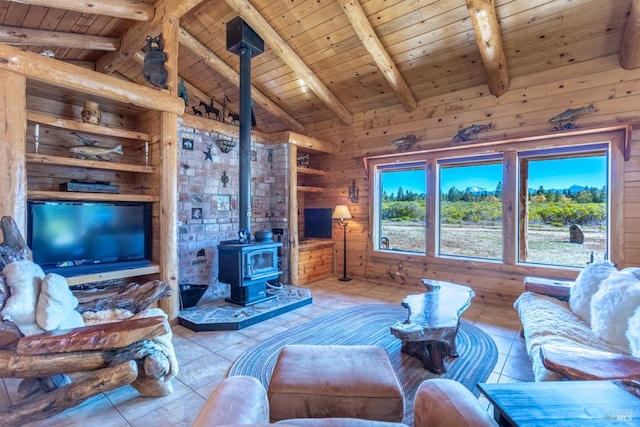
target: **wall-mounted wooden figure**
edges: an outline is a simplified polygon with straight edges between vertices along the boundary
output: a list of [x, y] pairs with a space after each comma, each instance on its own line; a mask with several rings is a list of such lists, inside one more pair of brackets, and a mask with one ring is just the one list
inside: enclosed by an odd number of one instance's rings
[[166, 80], [167, 82], [168, 73], [163, 64], [167, 61], [167, 56], [165, 52], [163, 52], [163, 46], [159, 37], [154, 37], [148, 36], [146, 39], [146, 51], [143, 63], [143, 75], [148, 82], [160, 88], [167, 89]]

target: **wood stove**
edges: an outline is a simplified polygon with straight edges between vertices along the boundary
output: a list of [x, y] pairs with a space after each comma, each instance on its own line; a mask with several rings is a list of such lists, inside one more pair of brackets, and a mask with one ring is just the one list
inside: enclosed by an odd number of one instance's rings
[[266, 293], [267, 281], [277, 279], [282, 272], [278, 269], [278, 248], [282, 246], [282, 242], [258, 242], [242, 243], [238, 240], [222, 241], [218, 247], [219, 265], [219, 281], [230, 285], [231, 294], [227, 301], [240, 305], [247, 306], [273, 298]]

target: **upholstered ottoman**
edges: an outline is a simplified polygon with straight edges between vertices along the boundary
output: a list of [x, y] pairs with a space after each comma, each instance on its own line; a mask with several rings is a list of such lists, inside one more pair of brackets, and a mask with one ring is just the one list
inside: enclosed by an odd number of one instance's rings
[[284, 347], [279, 354], [268, 389], [270, 417], [273, 422], [293, 418], [321, 418], [340, 417], [357, 418], [382, 421], [401, 422], [404, 414], [404, 399], [403, 392], [385, 349], [377, 346], [338, 346], [290, 345]]

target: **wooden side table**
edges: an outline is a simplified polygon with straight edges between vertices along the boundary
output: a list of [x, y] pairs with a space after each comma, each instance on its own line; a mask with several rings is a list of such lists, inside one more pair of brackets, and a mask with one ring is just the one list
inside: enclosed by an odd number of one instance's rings
[[554, 427], [605, 426], [635, 426], [640, 424], [640, 400], [636, 397], [609, 381], [551, 381], [547, 382], [481, 383], [476, 386], [494, 406], [494, 418], [500, 426]]

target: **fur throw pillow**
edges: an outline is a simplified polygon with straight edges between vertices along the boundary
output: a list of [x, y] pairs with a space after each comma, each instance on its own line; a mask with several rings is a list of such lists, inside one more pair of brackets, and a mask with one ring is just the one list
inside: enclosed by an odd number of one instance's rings
[[56, 274], [47, 274], [43, 280], [41, 285], [41, 289], [36, 308], [36, 320], [39, 326], [45, 330], [50, 331], [60, 329], [67, 329], [84, 326], [84, 322], [80, 313], [74, 310], [78, 304], [78, 300], [71, 291], [65, 278]]
[[20, 260], [8, 264], [2, 271], [4, 275], [10, 291], [10, 296], [0, 314], [3, 320], [14, 322], [25, 336], [37, 334], [44, 331], [37, 325], [35, 317], [37, 297], [39, 293], [41, 281], [45, 275], [40, 266], [29, 260]]
[[579, 274], [570, 290], [569, 306], [574, 313], [588, 324], [590, 323], [591, 310], [590, 305], [592, 297], [598, 290], [602, 281], [608, 277], [612, 272], [617, 271], [614, 265], [608, 261], [600, 261], [586, 266]]
[[640, 358], [640, 307], [638, 307], [633, 315], [629, 319], [626, 335], [629, 342], [632, 356]]
[[591, 302], [591, 327], [596, 336], [625, 352], [630, 354], [630, 344], [627, 338], [627, 330], [630, 318], [640, 306], [640, 281], [632, 274], [620, 272], [614, 272], [602, 284], [599, 289], [593, 296]]

